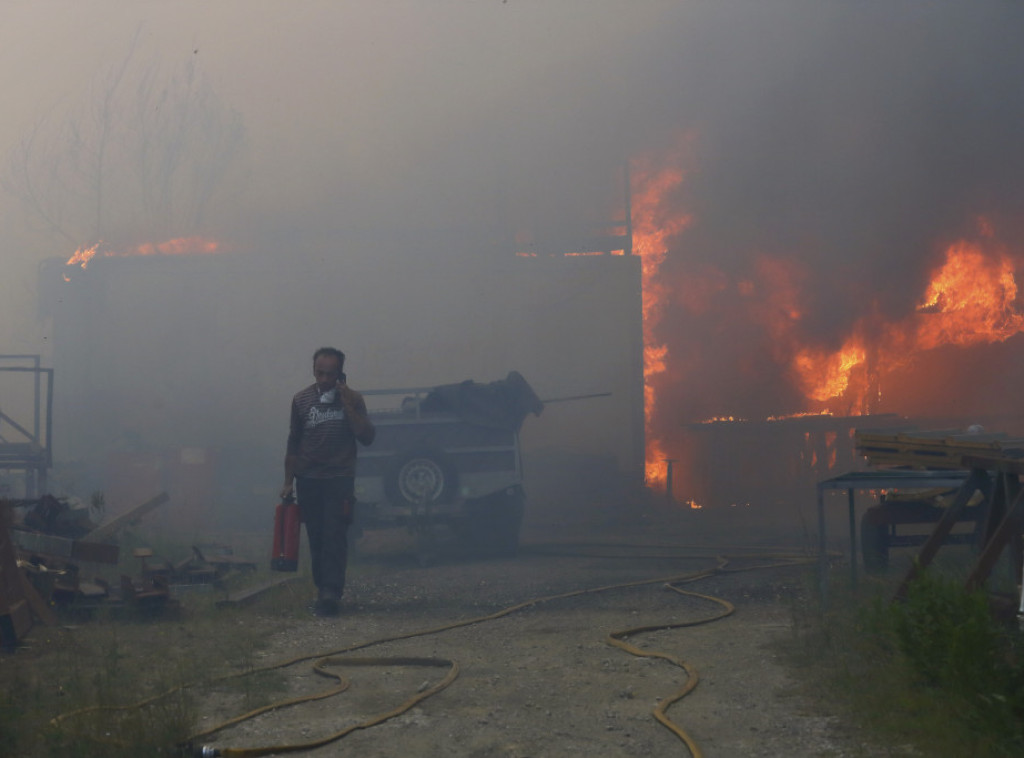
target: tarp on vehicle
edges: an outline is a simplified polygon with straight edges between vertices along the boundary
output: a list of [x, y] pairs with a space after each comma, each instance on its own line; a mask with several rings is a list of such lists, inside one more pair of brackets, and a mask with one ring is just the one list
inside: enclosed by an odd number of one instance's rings
[[487, 383], [481, 383], [470, 380], [455, 384], [437, 386], [420, 401], [420, 410], [424, 412], [444, 412], [456, 415], [465, 422], [485, 426], [494, 426], [518, 431], [528, 414], [539, 416], [543, 410], [544, 404], [519, 372], [511, 371], [505, 379]]

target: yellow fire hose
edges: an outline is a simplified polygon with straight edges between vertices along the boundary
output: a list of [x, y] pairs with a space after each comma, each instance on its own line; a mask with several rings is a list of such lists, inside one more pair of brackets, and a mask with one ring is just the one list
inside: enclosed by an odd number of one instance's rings
[[321, 738], [307, 742], [246, 748], [230, 748], [214, 749], [202, 747], [195, 751], [198, 755], [247, 757], [311, 750], [342, 738], [355, 731], [372, 727], [404, 713], [422, 701], [444, 689], [457, 678], [459, 669], [455, 661], [439, 658], [403, 657], [380, 657], [350, 658], [327, 656], [317, 661], [314, 668], [317, 673], [334, 679], [339, 682], [337, 686], [323, 692], [279, 702], [244, 714], [205, 731], [192, 735], [190, 743], [233, 725], [275, 709], [313, 700], [326, 698], [338, 694], [348, 688], [348, 682], [341, 677], [325, 670], [330, 666], [414, 666], [449, 667], [445, 677], [434, 685], [418, 693], [393, 709]]
[[[655, 719], [675, 734], [686, 746], [693, 758], [703, 758], [703, 754], [693, 739], [677, 724], [667, 717], [667, 710], [693, 690], [699, 682], [699, 676], [693, 666], [682, 659], [667, 653], [642, 649], [624, 640], [642, 633], [700, 625], [716, 621], [733, 613], [735, 607], [723, 599], [680, 589], [677, 585], [696, 581], [717, 574], [785, 567], [811, 563], [814, 559], [784, 555], [747, 555], [769, 559], [774, 562], [736, 569], [728, 568], [728, 558], [718, 557], [715, 567], [680, 575], [614, 584], [562, 593], [529, 600], [486, 615], [429, 628], [358, 643], [324, 653], [304, 655], [264, 666], [217, 677], [205, 683], [213, 684], [268, 671], [286, 668], [305, 661], [315, 660], [313, 670], [317, 674], [334, 680], [335, 686], [319, 692], [276, 702], [241, 715], [192, 735], [180, 748], [198, 756], [220, 756], [240, 758], [311, 750], [338, 740], [355, 731], [370, 728], [402, 714], [450, 685], [458, 677], [459, 667], [457, 661], [441, 658], [419, 657], [373, 657], [349, 658], [344, 654], [383, 644], [426, 636], [495, 620], [537, 605], [575, 597], [661, 583], [679, 594], [700, 598], [719, 604], [724, 610], [707, 617], [686, 622], [643, 626], [609, 633], [606, 643], [637, 656], [663, 659], [683, 669], [687, 676], [685, 684], [660, 702], [653, 712]], [[196, 745], [197, 741], [242, 722], [271, 711], [334, 696], [348, 689], [349, 683], [345, 678], [327, 669], [345, 666], [422, 666], [448, 669], [443, 678], [392, 709], [329, 735], [309, 742], [239, 748], [217, 748]], [[76, 716], [101, 711], [123, 711], [144, 707], [197, 684], [191, 683], [177, 686], [139, 702], [122, 706], [91, 706], [55, 716], [50, 723], [57, 725]], [[677, 555], [664, 557], [681, 558]]]

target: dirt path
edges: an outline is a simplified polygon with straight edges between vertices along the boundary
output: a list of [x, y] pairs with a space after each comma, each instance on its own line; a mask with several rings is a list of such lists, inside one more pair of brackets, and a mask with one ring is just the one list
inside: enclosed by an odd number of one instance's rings
[[[608, 633], [640, 626], [693, 622], [719, 612], [721, 606], [704, 599], [679, 595], [658, 582], [545, 601], [493, 620], [405, 640], [378, 645], [353, 655], [438, 657], [458, 661], [459, 676], [451, 686], [390, 721], [317, 750], [314, 755], [543, 758], [582, 755], [596, 757], [689, 755], [684, 743], [651, 716], [656, 704], [685, 683], [686, 673], [666, 661], [632, 656], [607, 644]], [[271, 645], [259, 662], [317, 653], [484, 616], [529, 600], [590, 589], [692, 573], [715, 566], [714, 550], [680, 547], [684, 535], [648, 521], [639, 528], [599, 522], [560, 533], [539, 523], [526, 530], [524, 554], [511, 561], [468, 562], [439, 548], [432, 566], [418, 565], [408, 539], [370, 535], [353, 567], [342, 617], [329, 620], [312, 619], [299, 609], [277, 617]], [[695, 666], [702, 681], [694, 692], [670, 709], [669, 716], [689, 733], [707, 758], [746, 756], [866, 756], [851, 730], [801, 697], [771, 641], [789, 633], [793, 603], [807, 587], [806, 567], [790, 567], [717, 574], [685, 587], [735, 604], [735, 614], [705, 625], [643, 633], [631, 639], [642, 648], [667, 652]], [[444, 670], [392, 666], [350, 670], [352, 689], [343, 695], [244, 723], [210, 741], [220, 747], [306, 742], [383, 712], [440, 679]], [[327, 686], [303, 663], [286, 671], [291, 691], [297, 693]], [[575, 547], [551, 547], [551, 541], [569, 536]], [[708, 540], [689, 523], [685, 537]], [[264, 624], [273, 607], [253, 608]], [[739, 557], [733, 568], [765, 562]], [[583, 546], [610, 542], [625, 543], [628, 547]], [[309, 593], [304, 582], [293, 591]]]

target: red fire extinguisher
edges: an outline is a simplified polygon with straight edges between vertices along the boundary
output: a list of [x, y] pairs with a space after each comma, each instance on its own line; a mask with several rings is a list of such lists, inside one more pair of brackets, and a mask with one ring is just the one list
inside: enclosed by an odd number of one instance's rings
[[271, 563], [271, 569], [277, 571], [295, 572], [298, 567], [300, 524], [300, 517], [299, 508], [294, 498], [288, 498], [276, 506], [274, 534]]

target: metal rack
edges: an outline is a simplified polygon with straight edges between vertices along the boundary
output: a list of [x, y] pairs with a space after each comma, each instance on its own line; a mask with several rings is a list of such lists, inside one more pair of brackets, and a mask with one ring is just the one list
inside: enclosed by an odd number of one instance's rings
[[40, 355], [5, 354], [0, 356], [0, 374], [25, 374], [32, 383], [32, 419], [16, 418], [6, 411], [0, 397], [0, 470], [19, 471], [25, 474], [25, 497], [33, 498], [47, 491], [47, 473], [52, 464], [52, 413], [54, 372], [52, 368], [42, 368]]

